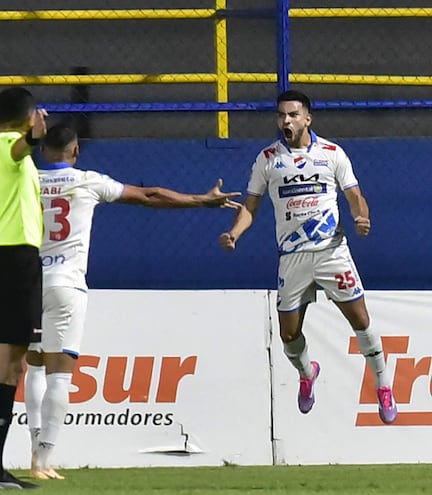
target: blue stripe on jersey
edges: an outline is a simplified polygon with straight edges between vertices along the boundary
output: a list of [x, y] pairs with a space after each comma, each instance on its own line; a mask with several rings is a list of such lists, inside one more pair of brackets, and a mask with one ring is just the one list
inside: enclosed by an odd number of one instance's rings
[[58, 169], [71, 168], [72, 166], [71, 164], [64, 162], [57, 162], [59, 163], [54, 163], [50, 164], [46, 163], [40, 164], [38, 166], [39, 169], [44, 170], [54, 170]]
[[298, 230], [290, 233], [284, 238], [282, 238], [278, 246], [278, 251], [279, 255], [288, 254], [296, 252], [300, 246], [311, 242], [316, 245], [327, 239], [339, 235], [338, 225], [332, 211], [328, 209], [322, 212], [321, 216], [317, 217], [313, 217], [309, 219], [300, 226]]
[[77, 358], [79, 357], [79, 353], [75, 351], [64, 348], [62, 349], [62, 353], [68, 354], [72, 356]]

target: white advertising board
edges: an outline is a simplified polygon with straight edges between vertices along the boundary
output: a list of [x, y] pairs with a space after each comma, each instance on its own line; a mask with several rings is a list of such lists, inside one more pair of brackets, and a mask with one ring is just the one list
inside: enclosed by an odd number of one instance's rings
[[[70, 395], [71, 404], [53, 459], [55, 465], [64, 467], [179, 466], [220, 465], [227, 463], [246, 465], [272, 464], [269, 357], [267, 343], [269, 319], [268, 292], [252, 291], [90, 291], [86, 332]], [[25, 418], [22, 386], [18, 392], [15, 414], [5, 452], [6, 464], [10, 467], [28, 467], [30, 462], [30, 443]]]
[[321, 372], [316, 385], [316, 403], [310, 414], [302, 415], [297, 409], [298, 375], [285, 358], [278, 336], [277, 317], [275, 309], [275, 293], [271, 295], [274, 327], [272, 343], [273, 375], [273, 409], [276, 463], [309, 464], [343, 463], [348, 464], [432, 462], [432, 410], [431, 365], [432, 349], [430, 331], [432, 300], [432, 292], [379, 292], [369, 291], [366, 299], [373, 326], [381, 333], [390, 373], [392, 377], [394, 394], [399, 410], [398, 420], [393, 425], [385, 425], [379, 420], [372, 376], [369, 372], [365, 373], [365, 359], [358, 352], [355, 339], [349, 325], [336, 307], [319, 291], [318, 303], [308, 307], [304, 328], [311, 358], [321, 364]]
[[[367, 292], [367, 302], [373, 325], [382, 335], [399, 412], [395, 425], [385, 425], [379, 420], [372, 376], [366, 369], [364, 358], [358, 352], [354, 335], [336, 307], [319, 291], [318, 302], [308, 308], [304, 329], [312, 358], [320, 362], [321, 373], [316, 386], [316, 403], [310, 414], [302, 415], [297, 408], [298, 376], [282, 352], [276, 313], [276, 292], [260, 291], [90, 291], [86, 332], [70, 395], [71, 404], [54, 456], [54, 463], [61, 467], [201, 466], [229, 463], [243, 465], [293, 464], [355, 464], [432, 462], [432, 416], [430, 312], [432, 305], [432, 292]], [[5, 451], [7, 467], [29, 467], [30, 447], [21, 386], [18, 391], [14, 418]]]

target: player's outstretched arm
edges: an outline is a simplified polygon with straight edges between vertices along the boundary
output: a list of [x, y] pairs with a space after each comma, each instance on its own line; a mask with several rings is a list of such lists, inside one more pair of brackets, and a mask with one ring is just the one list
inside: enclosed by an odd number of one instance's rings
[[220, 245], [225, 249], [229, 251], [235, 250], [236, 242], [243, 233], [252, 225], [261, 202], [261, 197], [253, 196], [249, 195], [242, 206], [238, 211], [232, 227], [229, 231], [221, 234], [219, 238]]
[[125, 203], [139, 205], [156, 208], [188, 208], [205, 207], [240, 208], [242, 205], [234, 201], [230, 198], [241, 196], [241, 192], [233, 192], [225, 193], [220, 190], [223, 183], [222, 179], [218, 179], [216, 185], [205, 194], [185, 194], [173, 190], [160, 187], [140, 187], [126, 184], [122, 194], [118, 201]]

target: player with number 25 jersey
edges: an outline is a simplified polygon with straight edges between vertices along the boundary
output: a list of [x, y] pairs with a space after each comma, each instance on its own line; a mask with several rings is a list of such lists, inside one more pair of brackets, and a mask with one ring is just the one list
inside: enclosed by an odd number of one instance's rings
[[[359, 347], [374, 375], [381, 420], [387, 424], [396, 421], [397, 408], [392, 395], [390, 375], [387, 371], [380, 335], [371, 324], [365, 301], [363, 286], [339, 221], [338, 191], [342, 191], [347, 201], [357, 233], [362, 236], [368, 236], [370, 229], [369, 207], [361, 191], [348, 157], [339, 145], [317, 136], [310, 128], [312, 121], [311, 102], [308, 96], [296, 90], [287, 90], [277, 97], [277, 124], [281, 138], [259, 153], [254, 163], [248, 185], [248, 195], [230, 230], [221, 234], [220, 241], [223, 248], [232, 251], [241, 236], [255, 220], [262, 196], [268, 191], [273, 204], [279, 257], [277, 306], [280, 334], [286, 356], [298, 373], [300, 381], [298, 406], [301, 413], [307, 414], [315, 403], [314, 387], [320, 372], [319, 362], [311, 360], [303, 329], [307, 307], [316, 300], [317, 288], [322, 288], [348, 321], [357, 338]], [[333, 338], [331, 330], [326, 328], [325, 339]]]
[[343, 239], [343, 235], [339, 222], [339, 213], [337, 201], [338, 190], [346, 190], [359, 185], [354, 175], [351, 163], [344, 151], [337, 145], [317, 136], [311, 131], [311, 144], [305, 149], [290, 149], [284, 142], [278, 141], [262, 151], [256, 159], [248, 186], [248, 194], [262, 196], [268, 188], [274, 207], [279, 254], [285, 254], [302, 251], [317, 251], [340, 244]]

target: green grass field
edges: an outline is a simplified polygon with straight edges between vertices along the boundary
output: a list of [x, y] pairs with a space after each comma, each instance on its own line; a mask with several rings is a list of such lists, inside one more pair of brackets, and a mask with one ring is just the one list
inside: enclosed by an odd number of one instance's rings
[[[432, 465], [424, 464], [408, 465], [396, 465], [344, 466], [340, 465], [316, 466], [240, 467], [239, 466], [182, 468], [89, 469], [67, 470], [58, 470], [67, 477], [65, 481], [51, 480], [37, 482], [41, 488], [36, 493], [47, 493], [66, 495], [90, 495], [100, 493], [106, 495], [140, 494], [153, 495], [242, 495], [279, 494], [304, 495], [308, 494], [335, 495], [412, 495], [432, 493]], [[12, 471], [16, 475], [31, 482], [27, 471]]]

